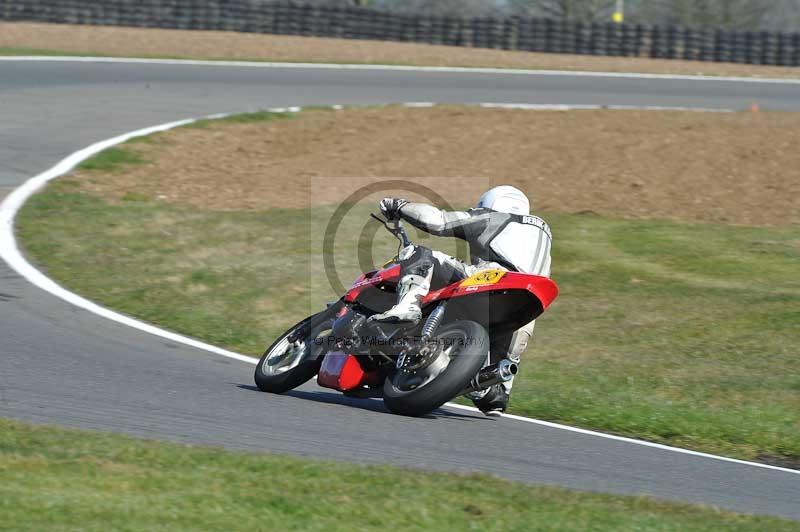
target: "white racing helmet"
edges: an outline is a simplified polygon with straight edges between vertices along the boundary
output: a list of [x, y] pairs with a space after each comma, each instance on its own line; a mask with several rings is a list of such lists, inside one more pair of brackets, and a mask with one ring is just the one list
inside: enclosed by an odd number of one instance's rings
[[530, 215], [530, 202], [524, 193], [520, 190], [512, 186], [506, 185], [501, 185], [493, 188], [487, 191], [481, 196], [476, 208], [485, 208], [500, 212], [521, 215]]

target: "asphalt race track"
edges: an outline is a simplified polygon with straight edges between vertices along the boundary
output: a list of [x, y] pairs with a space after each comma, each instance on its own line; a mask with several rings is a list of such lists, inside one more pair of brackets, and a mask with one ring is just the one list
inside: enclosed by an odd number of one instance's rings
[[[0, 261], [0, 417], [125, 433], [151, 438], [341, 460], [414, 466], [434, 470], [481, 470], [512, 479], [595, 491], [650, 495], [661, 498], [706, 503], [743, 512], [771, 514], [800, 520], [800, 474], [707, 458], [508, 419], [491, 419], [466, 411], [447, 408], [426, 419], [411, 419], [386, 414], [379, 401], [353, 401], [310, 384], [286, 396], [266, 395], [253, 389], [252, 365], [160, 339], [80, 310], [29, 284]], [[47, 169], [67, 155], [94, 142], [136, 129], [183, 118], [277, 106], [418, 101], [682, 106], [745, 109], [757, 101], [763, 109], [800, 110], [800, 84], [611, 77], [294, 68], [257, 68], [225, 66], [0, 61], [0, 199], [28, 178]]]

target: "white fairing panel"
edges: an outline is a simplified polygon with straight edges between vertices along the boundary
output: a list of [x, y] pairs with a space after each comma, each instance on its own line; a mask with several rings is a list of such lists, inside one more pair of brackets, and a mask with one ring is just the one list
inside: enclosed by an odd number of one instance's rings
[[550, 235], [538, 224], [527, 224], [511, 222], [491, 241], [490, 246], [495, 253], [514, 266], [521, 272], [549, 276], [550, 270]]

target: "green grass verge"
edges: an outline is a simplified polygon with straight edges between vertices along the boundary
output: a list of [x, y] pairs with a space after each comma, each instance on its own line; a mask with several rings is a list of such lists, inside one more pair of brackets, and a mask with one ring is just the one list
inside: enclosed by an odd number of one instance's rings
[[[168, 142], [167, 136], [157, 133], [133, 138], [122, 144], [104, 150], [87, 159], [78, 165], [79, 170], [104, 172], [109, 173], [117, 173], [123, 171], [131, 165], [140, 165], [149, 162], [140, 152], [135, 149], [135, 144], [148, 144]], [[286, 112], [257, 111], [248, 113], [239, 113], [220, 118], [208, 119], [200, 119], [182, 126], [176, 129], [189, 128], [207, 128], [214, 124], [246, 124], [293, 118], [297, 114]], [[138, 197], [134, 191], [131, 196]]]
[[685, 530], [689, 531], [800, 530], [798, 523], [765, 517], [745, 516], [697, 506], [659, 502], [644, 498], [580, 493], [557, 488], [522, 485], [483, 475], [430, 474], [386, 467], [339, 464], [272, 455], [258, 455], [140, 440], [117, 435], [49, 428], [0, 419], [0, 522], [5, 530], [290, 530], [463, 530]]
[[[800, 227], [754, 228], [695, 223], [626, 220], [564, 214], [546, 216], [555, 230], [554, 276], [563, 291], [553, 307], [539, 320], [534, 340], [525, 355], [510, 407], [514, 413], [747, 459], [777, 460], [797, 465], [800, 458], [800, 373], [797, 369], [797, 347], [800, 343], [800, 281], [796, 269], [800, 255]], [[334, 297], [322, 273], [320, 240], [330, 210], [315, 208], [313, 218], [306, 210], [274, 209], [264, 212], [213, 212], [155, 202], [132, 191], [115, 205], [87, 194], [73, 181], [62, 179], [31, 199], [20, 214], [17, 228], [25, 251], [60, 283], [106, 306], [186, 334], [254, 356], [287, 327]], [[346, 285], [358, 272], [356, 239], [371, 207], [358, 205], [344, 221], [336, 241], [337, 266]], [[394, 254], [395, 240], [379, 234], [373, 254], [377, 263]], [[430, 237], [420, 242], [452, 253], [449, 240]]]
[[127, 165], [131, 165], [142, 164], [146, 162], [144, 158], [136, 152], [122, 146], [107, 149], [88, 159], [81, 163], [78, 168], [82, 170], [94, 170], [108, 172], [116, 172], [120, 171]]
[[[183, 128], [206, 128], [213, 124], [246, 124], [270, 121], [275, 120], [293, 118], [296, 114], [285, 112], [257, 111], [255, 112], [234, 114], [223, 118], [205, 119], [201, 119], [183, 126]], [[151, 137], [140, 137], [145, 139]]]

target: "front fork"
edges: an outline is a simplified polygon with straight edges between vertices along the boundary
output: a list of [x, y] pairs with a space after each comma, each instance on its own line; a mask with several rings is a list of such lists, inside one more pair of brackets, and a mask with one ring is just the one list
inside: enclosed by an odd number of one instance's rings
[[324, 310], [316, 314], [311, 316], [305, 324], [297, 329], [290, 335], [286, 339], [292, 343], [305, 339], [309, 333], [311, 331], [315, 330], [318, 326], [327, 321], [334, 319], [344, 305], [343, 299], [340, 299], [331, 304]]

